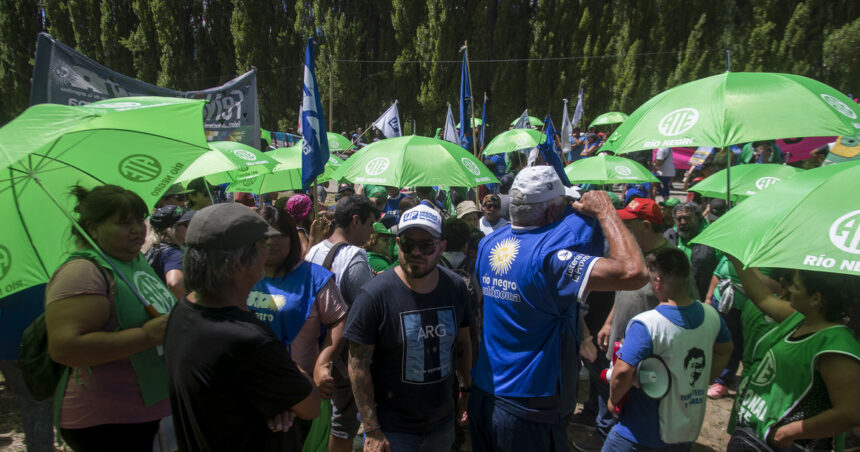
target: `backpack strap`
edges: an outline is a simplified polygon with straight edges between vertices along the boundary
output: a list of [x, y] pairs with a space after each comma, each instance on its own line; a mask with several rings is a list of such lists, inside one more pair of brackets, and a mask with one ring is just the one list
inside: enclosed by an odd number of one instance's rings
[[323, 262], [322, 267], [330, 271], [332, 270], [333, 262], [336, 256], [341, 250], [344, 247], [349, 244], [346, 242], [341, 242], [334, 245], [330, 250]]

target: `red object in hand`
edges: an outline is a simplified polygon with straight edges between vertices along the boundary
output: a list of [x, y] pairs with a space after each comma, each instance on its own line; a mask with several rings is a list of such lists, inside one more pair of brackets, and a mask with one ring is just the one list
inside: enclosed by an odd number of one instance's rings
[[[616, 341], [613, 347], [612, 362], [611, 360], [612, 365], [609, 369], [605, 369], [600, 373], [601, 380], [608, 384], [611, 377], [612, 369], [617, 359], [617, 353], [621, 346], [621, 342]], [[620, 414], [623, 406], [629, 398], [629, 390], [615, 406], [615, 414]]]

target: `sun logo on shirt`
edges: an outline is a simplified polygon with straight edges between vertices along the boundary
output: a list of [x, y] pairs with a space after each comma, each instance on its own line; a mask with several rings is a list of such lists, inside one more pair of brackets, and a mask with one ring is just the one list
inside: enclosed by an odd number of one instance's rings
[[513, 237], [509, 237], [496, 244], [491, 251], [489, 260], [492, 270], [498, 274], [507, 273], [510, 269], [517, 254], [520, 246], [519, 241]]

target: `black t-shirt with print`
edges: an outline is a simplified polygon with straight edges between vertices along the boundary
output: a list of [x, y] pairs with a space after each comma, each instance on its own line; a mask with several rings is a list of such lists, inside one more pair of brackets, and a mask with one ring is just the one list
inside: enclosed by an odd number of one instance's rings
[[432, 292], [425, 294], [414, 292], [403, 283], [394, 271], [383, 272], [364, 287], [351, 307], [344, 335], [350, 341], [374, 346], [371, 368], [375, 399], [380, 424], [383, 430], [398, 432], [423, 433], [446, 422], [454, 414], [454, 396], [453, 391], [456, 366], [456, 347], [458, 328], [469, 326], [470, 315], [467, 300], [467, 289], [460, 276], [440, 266], [438, 284]]

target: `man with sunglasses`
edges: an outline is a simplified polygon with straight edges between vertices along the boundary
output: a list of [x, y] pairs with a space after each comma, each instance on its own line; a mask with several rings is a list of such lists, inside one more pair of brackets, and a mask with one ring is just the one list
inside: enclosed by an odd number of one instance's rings
[[[483, 288], [483, 331], [478, 358], [473, 372], [474, 382], [468, 408], [473, 451], [539, 450], [570, 450], [563, 421], [575, 408], [580, 317], [579, 306], [590, 292], [640, 288], [648, 282], [648, 274], [636, 242], [624, 226], [605, 192], [589, 192], [570, 206], [568, 201], [580, 198], [577, 190], [564, 186], [551, 166], [525, 167], [516, 177], [510, 191], [512, 225], [500, 229], [481, 241], [475, 273]], [[603, 258], [604, 233], [611, 253]]]
[[459, 378], [460, 391], [467, 394], [472, 383], [469, 373], [471, 365], [470, 314], [467, 302], [468, 290], [461, 277], [437, 264], [446, 247], [446, 241], [441, 239], [442, 218], [432, 207], [419, 205], [403, 213], [398, 224], [397, 237], [400, 265], [379, 275], [365, 286], [351, 307], [344, 336], [350, 342], [349, 374], [366, 436], [364, 451], [450, 451], [455, 438], [454, 425], [454, 378]]
[[496, 194], [490, 193], [483, 197], [482, 206], [483, 216], [479, 221], [479, 230], [486, 235], [506, 225], [510, 222], [501, 217], [501, 198]]

